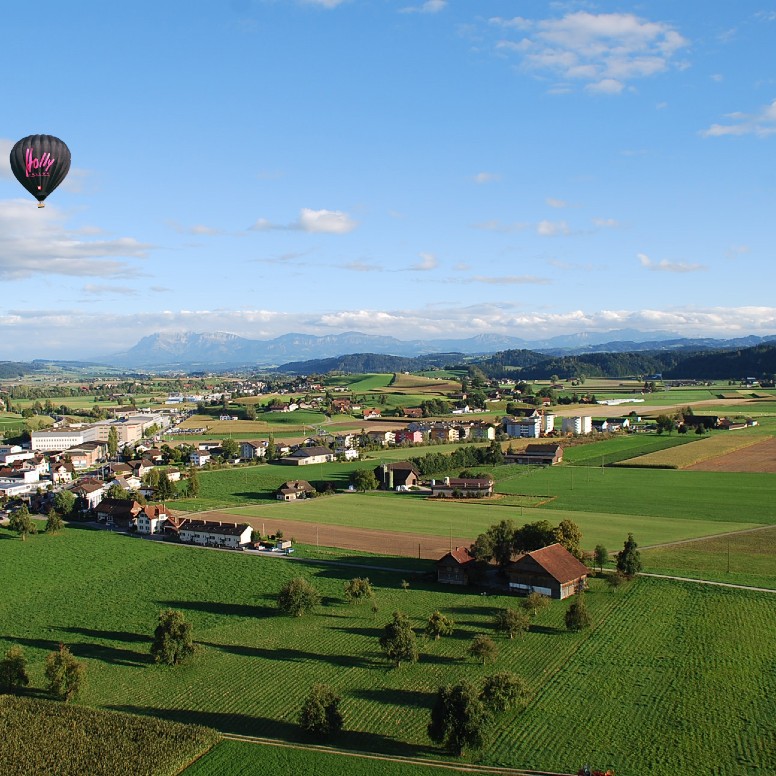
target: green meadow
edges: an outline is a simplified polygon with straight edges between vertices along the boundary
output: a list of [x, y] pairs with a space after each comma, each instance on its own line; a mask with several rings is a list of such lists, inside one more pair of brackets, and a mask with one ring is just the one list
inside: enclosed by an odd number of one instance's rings
[[[586, 596], [594, 627], [580, 634], [568, 633], [562, 625], [566, 602], [555, 602], [538, 616], [526, 636], [511, 641], [492, 632], [493, 611], [516, 602], [512, 598], [453, 589], [408, 574], [371, 573], [377, 609], [344, 603], [343, 586], [354, 570], [342, 567], [177, 546], [70, 527], [60, 535], [36, 535], [23, 542], [0, 528], [0, 561], [8, 594], [0, 600], [0, 652], [19, 644], [29, 659], [33, 693], [43, 686], [42, 666], [46, 653], [63, 641], [86, 666], [87, 684], [78, 704], [212, 727], [220, 731], [306, 743], [296, 721], [303, 700], [313, 682], [327, 682], [341, 694], [346, 728], [334, 744], [344, 750], [438, 759], [444, 755], [428, 741], [425, 731], [437, 687], [464, 679], [479, 682], [491, 672], [509, 670], [524, 676], [530, 691], [527, 707], [497, 717], [489, 729], [487, 747], [472, 757], [486, 764], [569, 772], [586, 762], [616, 769], [618, 776], [665, 773], [675, 776], [763, 774], [774, 770], [771, 699], [776, 691], [776, 677], [771, 670], [776, 602], [774, 595], [644, 579], [613, 593], [597, 578]], [[395, 608], [406, 612], [418, 633], [431, 612], [439, 608], [457, 622], [454, 635], [437, 642], [420, 641], [420, 662], [394, 670], [381, 655], [376, 639]], [[190, 663], [174, 669], [153, 665], [149, 657], [150, 640], [160, 608], [179, 608], [192, 624], [198, 652]], [[314, 613], [298, 619], [279, 615], [274, 598], [283, 581], [300, 574], [310, 579], [323, 595], [323, 605]], [[193, 767], [193, 773], [246, 773], [244, 748], [222, 744]], [[466, 656], [467, 645], [476, 633], [493, 633], [500, 650], [495, 663], [484, 667]], [[407, 576], [411, 587], [402, 590], [401, 576]]]

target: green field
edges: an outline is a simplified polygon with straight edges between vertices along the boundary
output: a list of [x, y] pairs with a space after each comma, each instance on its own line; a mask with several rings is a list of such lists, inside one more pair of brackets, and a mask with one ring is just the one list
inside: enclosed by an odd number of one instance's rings
[[571, 519], [578, 524], [583, 534], [583, 547], [591, 551], [599, 542], [612, 549], [620, 546], [629, 532], [634, 532], [640, 545], [649, 545], [740, 530], [758, 525], [755, 521], [747, 522], [708, 520], [701, 518], [678, 518], [629, 514], [603, 513], [514, 507], [497, 501], [488, 502], [475, 500], [467, 502], [426, 498], [409, 494], [376, 493], [354, 494], [338, 495], [293, 503], [273, 502], [264, 505], [224, 510], [239, 519], [247, 517], [261, 518], [268, 521], [286, 519], [306, 522], [432, 535], [442, 537], [452, 536], [474, 539], [489, 526], [502, 520], [511, 519], [518, 525], [544, 519], [556, 524], [563, 519]]
[[578, 445], [564, 447], [564, 462], [584, 466], [605, 466], [615, 462], [623, 461], [637, 456], [686, 444], [695, 440], [695, 436], [679, 435], [674, 436], [649, 434], [628, 434]]
[[[342, 749], [439, 758], [440, 750], [429, 745], [425, 730], [437, 686], [467, 678], [477, 682], [494, 670], [512, 670], [526, 678], [532, 694], [527, 709], [498, 718], [480, 759], [487, 763], [570, 771], [587, 762], [616, 768], [618, 776], [638, 776], [648, 772], [687, 776], [713, 772], [722, 776], [773, 772], [772, 700], [776, 687], [772, 666], [776, 596], [643, 579], [614, 594], [595, 578], [586, 599], [596, 627], [582, 634], [568, 634], [562, 626], [565, 603], [556, 602], [543, 612], [524, 639], [497, 638], [501, 653], [493, 667], [484, 667], [464, 655], [472, 635], [490, 631], [493, 611], [514, 600], [414, 581], [408, 591], [402, 590], [399, 575], [373, 572], [379, 611], [342, 602], [342, 586], [353, 570], [154, 543], [107, 533], [70, 528], [60, 535], [0, 539], [0, 565], [9, 594], [0, 600], [0, 651], [20, 644], [30, 661], [33, 688], [41, 688], [43, 656], [62, 641], [86, 664], [88, 681], [80, 704], [125, 711], [171, 720], [200, 723], [228, 732], [303, 741], [295, 718], [312, 682], [328, 682], [342, 694], [346, 729], [337, 743]], [[390, 669], [376, 645], [381, 627], [397, 607], [408, 614], [417, 630], [437, 607], [456, 620], [456, 633], [440, 642], [422, 642], [419, 664]], [[158, 610], [169, 605], [182, 610], [193, 625], [199, 651], [191, 663], [175, 670], [150, 664], [148, 650]], [[311, 579], [325, 598], [319, 613], [299, 619], [278, 615], [273, 598], [284, 580], [301, 573]], [[246, 773], [230, 766], [239, 756], [227, 751], [214, 767], [221, 773]]]

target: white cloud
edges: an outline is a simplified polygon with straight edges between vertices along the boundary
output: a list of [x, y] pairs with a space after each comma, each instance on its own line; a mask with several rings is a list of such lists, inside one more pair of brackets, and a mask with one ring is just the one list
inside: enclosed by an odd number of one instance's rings
[[594, 13], [577, 11], [555, 19], [530, 20], [520, 17], [510, 20], [495, 18], [489, 21], [507, 33], [517, 31], [524, 35], [517, 40], [503, 39], [497, 43], [497, 49], [518, 55], [525, 70], [564, 79], [565, 84], [553, 86], [553, 91], [567, 91], [573, 83], [582, 83], [587, 91], [608, 94], [617, 94], [624, 90], [628, 82], [666, 71], [677, 53], [689, 44], [669, 23], [648, 21], [630, 13]]
[[479, 172], [473, 176], [474, 182], [478, 184], [484, 184], [500, 180], [501, 176], [497, 173], [483, 172]]
[[511, 233], [523, 231], [530, 226], [530, 224], [523, 222], [504, 223], [496, 219], [486, 221], [474, 224], [473, 227], [481, 230], [505, 233]]
[[197, 224], [190, 226], [185, 226], [171, 220], [168, 225], [175, 231], [179, 233], [201, 236], [208, 236], [217, 235], [221, 233], [219, 229], [201, 224]]
[[420, 261], [409, 268], [413, 271], [430, 271], [438, 267], [438, 261], [435, 255], [427, 252], [421, 252], [419, 255]]
[[302, 207], [298, 221], [286, 225], [276, 224], [264, 218], [260, 218], [248, 229], [252, 231], [285, 230], [313, 233], [346, 234], [357, 228], [357, 223], [347, 214], [341, 211], [325, 210], [314, 210]]
[[437, 13], [445, 9], [448, 0], [426, 0], [417, 6], [409, 6], [400, 9], [399, 13]]
[[552, 208], [561, 209], [568, 207], [568, 203], [565, 200], [549, 197], [546, 200], [546, 204]]
[[664, 259], [658, 262], [653, 262], [645, 253], [640, 253], [636, 255], [643, 268], [651, 271], [655, 271], [677, 273], [690, 273], [694, 272], [705, 271], [707, 267], [698, 263], [691, 263], [691, 264], [680, 262], [670, 262]]
[[494, 277], [477, 275], [469, 279], [470, 281], [487, 284], [498, 285], [547, 285], [552, 282], [548, 279], [530, 275], [518, 276], [500, 276]]
[[304, 4], [316, 6], [321, 7], [327, 9], [331, 9], [335, 8], [346, 1], [344, 0], [301, 0]]
[[99, 240], [84, 240], [83, 235], [91, 231], [69, 229], [64, 225], [65, 217], [55, 206], [38, 209], [33, 202], [25, 200], [0, 200], [0, 278], [17, 279], [37, 274], [78, 276], [127, 277], [137, 274], [136, 270], [125, 262], [115, 258], [145, 258], [152, 246], [128, 237]]
[[84, 293], [90, 296], [95, 296], [102, 297], [107, 295], [120, 296], [137, 296], [139, 292], [134, 288], [126, 286], [115, 286], [102, 284], [86, 284], [82, 289]]
[[568, 235], [570, 231], [568, 224], [564, 221], [553, 222], [548, 220], [543, 220], [538, 223], [536, 228], [537, 232], [540, 236], [549, 236]]
[[617, 228], [620, 224], [616, 219], [612, 218], [593, 218], [592, 221], [595, 226], [599, 228]]
[[382, 272], [384, 268], [382, 266], [371, 264], [356, 260], [342, 265], [342, 268], [350, 271], [361, 272]]
[[765, 106], [756, 114], [748, 114], [737, 112], [725, 115], [731, 122], [727, 124], [713, 124], [707, 129], [700, 132], [703, 137], [754, 135], [758, 137], [766, 137], [776, 133], [776, 99], [769, 104]]
[[5, 138], [0, 138], [0, 179], [15, 179], [10, 165], [10, 154], [14, 144], [14, 142]]

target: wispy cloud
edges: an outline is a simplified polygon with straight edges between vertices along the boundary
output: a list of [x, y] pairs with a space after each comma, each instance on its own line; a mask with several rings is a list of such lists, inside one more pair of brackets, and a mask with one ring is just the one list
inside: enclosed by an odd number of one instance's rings
[[609, 229], [616, 228], [621, 225], [616, 219], [612, 218], [603, 218], [597, 217], [592, 219], [593, 225], [601, 229]]
[[419, 5], [403, 7], [398, 11], [401, 13], [437, 13], [445, 9], [447, 5], [447, 0], [426, 0]]
[[96, 296], [100, 297], [109, 296], [138, 296], [138, 289], [127, 286], [117, 286], [102, 284], [86, 284], [82, 290], [84, 294], [91, 296]]
[[707, 266], [697, 263], [670, 262], [664, 259], [658, 262], [653, 262], [645, 253], [639, 253], [637, 256], [641, 266], [648, 270], [652, 271], [676, 273], [689, 273], [702, 271], [706, 271]]
[[301, 0], [302, 4], [320, 7], [326, 9], [333, 9], [337, 7], [347, 0]]
[[473, 177], [474, 182], [481, 185], [497, 181], [501, 179], [500, 175], [496, 173], [488, 172], [482, 172], [476, 173]]
[[220, 229], [202, 224], [195, 224], [190, 226], [186, 226], [174, 221], [169, 221], [168, 224], [173, 230], [181, 234], [186, 234], [198, 236], [212, 236], [221, 234]]
[[546, 204], [552, 208], [561, 209], [569, 207], [567, 201], [551, 197], [546, 198]]
[[750, 114], [736, 112], [725, 115], [731, 122], [726, 124], [713, 124], [707, 129], [700, 132], [703, 137], [754, 135], [760, 137], [766, 137], [776, 133], [776, 100], [765, 106], [758, 113]]
[[487, 276], [477, 275], [470, 278], [470, 281], [479, 283], [495, 285], [547, 285], [553, 282], [548, 279], [530, 275], [516, 276]]
[[375, 264], [371, 264], [357, 260], [341, 265], [341, 268], [351, 271], [358, 272], [380, 272], [385, 271], [383, 267]]
[[0, 200], [0, 277], [13, 280], [37, 274], [46, 275], [129, 277], [137, 274], [136, 268], [116, 258], [145, 258], [152, 246], [128, 237], [97, 240], [85, 240], [82, 231], [66, 228], [64, 215], [53, 205], [42, 210], [26, 200]]
[[630, 82], [666, 71], [679, 51], [688, 46], [688, 41], [668, 23], [648, 21], [630, 13], [595, 13], [577, 11], [554, 19], [530, 20], [523, 17], [508, 19], [497, 17], [490, 19], [490, 23], [512, 37], [503, 37], [497, 44], [497, 50], [519, 56], [524, 70], [563, 79], [560, 91], [568, 90], [573, 84], [583, 84], [587, 91], [606, 94], [619, 94]]
[[568, 224], [564, 221], [553, 222], [548, 220], [541, 220], [536, 227], [537, 234], [544, 237], [548, 237], [571, 234]]
[[307, 208], [302, 208], [297, 221], [283, 225], [273, 223], [264, 218], [260, 218], [250, 227], [251, 231], [283, 230], [296, 231], [302, 231], [311, 233], [345, 234], [354, 230], [357, 226], [357, 222], [344, 212], [336, 210], [314, 210]]
[[504, 233], [511, 233], [523, 231], [531, 225], [525, 222], [519, 222], [505, 223], [495, 219], [494, 219], [478, 223], [473, 225], [473, 228], [489, 231]]
[[434, 254], [425, 252], [421, 252], [419, 255], [420, 261], [410, 267], [410, 271], [422, 271], [420, 272], [430, 271], [437, 268], [438, 264], [438, 260]]

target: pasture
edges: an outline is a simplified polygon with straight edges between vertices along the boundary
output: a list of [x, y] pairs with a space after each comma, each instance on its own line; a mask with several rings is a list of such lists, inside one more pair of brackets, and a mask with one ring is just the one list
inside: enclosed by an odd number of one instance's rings
[[[595, 627], [578, 635], [562, 628], [566, 603], [556, 602], [540, 614], [525, 637], [512, 641], [496, 635], [500, 651], [496, 663], [484, 667], [466, 656], [466, 648], [475, 633], [492, 633], [492, 612], [515, 601], [498, 595], [485, 597], [416, 579], [403, 591], [400, 575], [372, 572], [378, 610], [343, 602], [343, 585], [353, 570], [169, 545], [71, 527], [60, 535], [0, 540], [0, 562], [13, 595], [0, 599], [0, 650], [21, 645], [30, 661], [33, 688], [41, 688], [43, 656], [61, 640], [86, 664], [88, 680], [81, 705], [125, 711], [167, 720], [201, 723], [226, 732], [304, 741], [295, 720], [312, 682], [327, 682], [341, 694], [346, 729], [336, 743], [347, 750], [439, 758], [442, 753], [427, 740], [425, 730], [437, 686], [466, 679], [477, 682], [493, 671], [511, 670], [525, 677], [531, 691], [527, 708], [499, 716], [491, 728], [488, 746], [474, 757], [483, 763], [568, 771], [585, 761], [615, 768], [619, 776], [636, 776], [650, 771], [685, 776], [714, 772], [723, 776], [768, 772], [776, 766], [770, 733], [776, 680], [771, 667], [775, 596], [642, 579], [613, 594], [596, 578], [586, 599]], [[406, 612], [418, 632], [434, 608], [455, 618], [455, 634], [438, 642], [420, 642], [420, 662], [391, 669], [377, 648], [377, 636], [395, 608]], [[152, 665], [147, 649], [159, 609], [171, 606], [183, 611], [193, 626], [198, 652], [189, 664], [173, 669]], [[273, 601], [282, 582], [299, 573], [311, 579], [325, 599], [319, 612], [297, 619], [279, 615]], [[237, 756], [226, 747], [224, 769]]]

